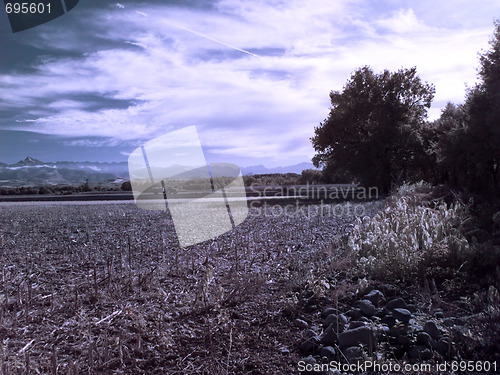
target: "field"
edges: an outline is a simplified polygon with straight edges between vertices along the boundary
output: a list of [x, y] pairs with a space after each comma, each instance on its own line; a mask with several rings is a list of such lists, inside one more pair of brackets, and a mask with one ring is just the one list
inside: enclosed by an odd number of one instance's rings
[[[353, 217], [346, 209], [343, 216], [304, 215], [304, 211], [288, 211], [289, 215], [278, 215], [253, 209], [244, 223], [231, 232], [212, 240], [181, 250], [176, 239], [172, 222], [165, 212], [140, 210], [135, 204], [122, 202], [28, 202], [24, 203], [0, 203], [0, 351], [2, 375], [22, 373], [59, 374], [276, 374], [295, 373], [300, 356], [296, 345], [302, 334], [300, 329], [294, 326], [294, 319], [302, 317], [296, 307], [302, 300], [306, 289], [331, 288], [347, 276], [348, 270], [339, 246], [352, 225]], [[380, 202], [365, 202], [366, 215], [372, 215], [380, 206]], [[323, 285], [316, 285], [318, 274], [330, 275]]]

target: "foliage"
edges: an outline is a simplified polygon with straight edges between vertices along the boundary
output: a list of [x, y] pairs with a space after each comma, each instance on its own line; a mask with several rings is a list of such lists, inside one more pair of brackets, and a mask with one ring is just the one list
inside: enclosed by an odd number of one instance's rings
[[401, 280], [406, 282], [429, 277], [434, 277], [441, 280], [446, 277], [450, 277], [459, 270], [469, 255], [470, 246], [465, 236], [467, 226], [470, 221], [467, 205], [456, 203], [449, 206], [442, 202], [433, 207], [423, 204], [416, 195], [410, 194], [419, 188], [406, 186], [388, 201], [387, 207], [372, 218], [358, 218], [348, 241], [348, 246], [359, 256], [359, 264], [366, 273], [372, 277], [390, 281]]
[[439, 176], [429, 176], [435, 181], [465, 187], [475, 192], [484, 194], [499, 193], [500, 169], [500, 21], [496, 20], [493, 38], [490, 42], [491, 49], [480, 55], [479, 84], [468, 91], [465, 103], [457, 106], [449, 103], [443, 111], [440, 118], [429, 126], [426, 132], [426, 137], [430, 143], [427, 151], [432, 165], [436, 166]]
[[328, 118], [315, 129], [315, 136], [311, 139], [316, 152], [313, 162], [317, 167], [322, 166], [327, 173], [335, 173], [349, 179], [355, 179], [368, 186], [378, 186], [387, 192], [393, 182], [410, 176], [424, 154], [421, 140], [418, 131], [422, 126], [435, 91], [433, 86], [422, 82], [417, 75], [416, 68], [404, 69], [393, 72], [386, 70], [379, 74], [374, 74], [370, 68], [366, 66], [354, 72], [342, 92], [332, 90], [330, 97], [332, 106]]
[[270, 174], [257, 174], [250, 176], [243, 176], [245, 186], [263, 186], [267, 185], [271, 186], [275, 186], [294, 185], [299, 184], [300, 175], [293, 173], [283, 173], [285, 174], [277, 173]]
[[299, 179], [299, 183], [303, 185], [308, 184], [318, 184], [324, 182], [323, 179], [323, 174], [321, 171], [313, 169], [305, 169], [307, 170], [303, 170], [301, 175]]

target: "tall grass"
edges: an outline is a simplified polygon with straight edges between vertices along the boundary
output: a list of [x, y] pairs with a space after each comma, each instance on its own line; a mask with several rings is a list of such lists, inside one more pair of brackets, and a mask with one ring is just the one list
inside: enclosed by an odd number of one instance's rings
[[348, 240], [348, 247], [358, 256], [359, 267], [371, 277], [390, 281], [400, 280], [404, 282], [431, 277], [438, 279], [451, 277], [458, 271], [467, 259], [470, 249], [469, 243], [464, 235], [470, 222], [469, 206], [459, 203], [448, 205], [442, 201], [432, 204], [422, 199], [420, 195], [416, 193], [417, 188], [405, 185], [392, 197], [388, 200], [386, 208], [373, 217], [358, 218]]

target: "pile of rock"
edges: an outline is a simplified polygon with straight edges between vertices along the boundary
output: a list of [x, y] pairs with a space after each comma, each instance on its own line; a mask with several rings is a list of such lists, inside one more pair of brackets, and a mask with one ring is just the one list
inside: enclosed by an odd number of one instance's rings
[[370, 291], [357, 301], [350, 310], [342, 312], [333, 307], [326, 307], [321, 313], [321, 325], [311, 326], [305, 321], [297, 319], [295, 325], [305, 330], [299, 345], [300, 352], [308, 356], [301, 360], [310, 363], [326, 363], [332, 361], [337, 361], [341, 363], [355, 363], [369, 359], [380, 361], [402, 360], [410, 362], [419, 362], [433, 359], [440, 360], [448, 359], [452, 354], [451, 340], [448, 333], [457, 323], [464, 323], [456, 318], [443, 319], [443, 311], [436, 310], [434, 316], [427, 315], [413, 305], [406, 303], [403, 298], [395, 296], [395, 289], [389, 286], [384, 286]]

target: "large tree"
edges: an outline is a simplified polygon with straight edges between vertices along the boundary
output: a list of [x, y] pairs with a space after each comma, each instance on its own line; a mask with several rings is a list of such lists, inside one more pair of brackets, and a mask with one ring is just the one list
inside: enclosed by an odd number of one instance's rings
[[466, 104], [469, 114], [469, 130], [467, 135], [469, 143], [469, 151], [476, 169], [474, 180], [470, 182], [475, 188], [484, 191], [494, 191], [499, 194], [500, 186], [500, 72], [500, 20], [496, 20], [493, 37], [490, 41], [491, 49], [482, 54], [480, 58], [481, 65], [479, 71], [480, 83], [468, 93]]
[[316, 152], [313, 161], [316, 167], [323, 167], [327, 175], [352, 179], [369, 186], [378, 186], [387, 192], [394, 181], [401, 181], [407, 179], [419, 169], [418, 165], [423, 159], [424, 151], [419, 131], [423, 125], [435, 91], [432, 85], [422, 82], [418, 76], [415, 68], [403, 69], [393, 72], [386, 70], [376, 75], [370, 68], [366, 66], [355, 71], [341, 93], [335, 90], [330, 93], [331, 107], [328, 118], [315, 128], [315, 135], [311, 140]]
[[487, 194], [493, 193], [500, 194], [500, 26], [500, 21], [495, 21], [495, 31], [490, 42], [491, 48], [480, 55], [479, 82], [476, 86], [469, 90], [464, 104], [457, 106], [450, 104], [444, 109], [439, 119], [430, 125], [430, 131], [426, 133], [431, 141], [430, 153], [434, 158], [437, 166], [436, 170], [441, 172], [441, 177], [436, 181], [464, 187], [476, 192]]

